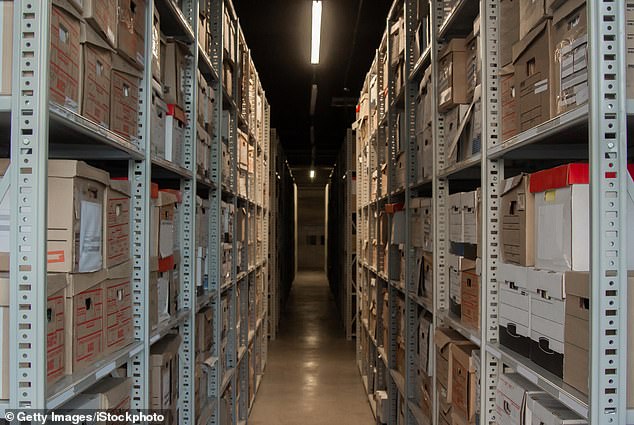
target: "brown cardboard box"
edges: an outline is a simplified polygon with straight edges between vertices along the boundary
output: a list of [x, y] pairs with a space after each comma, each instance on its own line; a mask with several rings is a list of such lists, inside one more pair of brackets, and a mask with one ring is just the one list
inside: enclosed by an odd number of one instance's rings
[[81, 101], [81, 115], [107, 128], [110, 122], [110, 99], [112, 64], [112, 55], [113, 51], [107, 42], [92, 28], [84, 23], [81, 23], [81, 75], [80, 79], [81, 85], [80, 97]]
[[111, 81], [110, 116], [110, 128], [115, 132], [128, 139], [133, 140], [137, 138], [138, 134], [139, 86], [140, 88], [140, 73], [127, 62], [118, 55], [114, 55]]
[[[584, 394], [588, 394], [589, 373], [590, 367], [589, 363], [590, 335], [591, 331], [590, 318], [591, 298], [589, 274], [584, 272], [566, 272], [566, 312], [564, 328], [565, 355], [564, 360], [564, 381]], [[627, 408], [634, 408], [634, 358], [631, 354], [634, 350], [634, 338], [632, 328], [628, 329], [627, 398]], [[634, 291], [628, 289], [628, 316], [627, 323], [634, 323]], [[630, 272], [627, 280], [629, 289], [634, 287], [634, 274]]]
[[181, 337], [176, 334], [169, 334], [163, 338], [151, 347], [150, 360], [150, 408], [154, 410], [170, 410], [178, 398], [178, 379], [179, 371], [178, 352], [181, 341]]
[[127, 346], [133, 339], [132, 286], [131, 288], [132, 270], [132, 262], [130, 261], [108, 270], [108, 278], [103, 282], [104, 300], [105, 298], [104, 311], [104, 348], [106, 353], [110, 353]]
[[175, 261], [174, 254], [175, 228], [175, 210], [178, 199], [175, 194], [165, 191], [160, 191], [155, 203], [156, 208], [157, 206], [158, 236], [156, 239], [159, 265], [158, 271], [162, 272], [166, 272], [174, 269]]
[[451, 352], [451, 347], [455, 345], [471, 345], [470, 341], [466, 340], [463, 336], [453, 329], [449, 328], [437, 328], [435, 332], [436, 358], [436, 375], [438, 382], [446, 391], [446, 403], [452, 403], [452, 394], [453, 380], [452, 376], [453, 366], [453, 358]]
[[128, 180], [110, 180], [110, 184], [106, 189], [106, 194], [104, 251], [106, 256], [106, 268], [110, 268], [127, 261], [130, 259], [130, 233], [131, 229], [130, 216], [130, 205], [131, 199], [130, 184]]
[[588, 75], [588, 42], [586, 0], [568, 0], [553, 12], [553, 53], [555, 61], [553, 84], [553, 115], [560, 114], [586, 104], [589, 98]]
[[453, 406], [452, 419], [456, 420], [462, 423], [474, 423], [476, 405], [475, 401], [476, 389], [475, 366], [471, 354], [471, 352], [479, 347], [470, 344], [468, 345], [454, 345], [451, 347], [452, 365], [452, 397], [451, 402]]
[[517, 94], [518, 108], [518, 118], [519, 131], [524, 131], [544, 122], [551, 118], [551, 107], [553, 84], [553, 77], [554, 59], [550, 54], [552, 42], [552, 20], [546, 20], [540, 24], [519, 42], [514, 45], [513, 51], [515, 74], [515, 86]]
[[184, 109], [185, 103], [182, 81], [184, 77], [187, 64], [187, 58], [189, 51], [186, 44], [175, 40], [169, 40], [166, 42], [165, 55], [161, 55], [162, 67], [162, 79], [164, 91], [164, 98], [167, 104], [175, 104]]
[[[65, 308], [64, 295], [66, 287], [66, 281], [63, 275], [48, 274], [47, 280], [47, 384], [52, 384], [65, 375], [65, 345], [64, 334]], [[0, 273], [0, 342], [2, 346], [0, 353], [0, 362], [2, 369], [0, 376], [0, 399], [9, 399], [9, 382], [10, 358], [9, 345], [10, 331], [9, 325], [10, 315], [9, 273]]]
[[501, 0], [499, 7], [499, 41], [500, 45], [498, 55], [499, 64], [505, 66], [512, 62], [512, 50], [513, 44], [519, 41], [519, 32], [520, 22], [519, 6], [520, 0]]
[[82, 370], [98, 361], [104, 354], [104, 296], [103, 283], [107, 276], [104, 270], [93, 273], [65, 274], [68, 284], [66, 294], [65, 337], [67, 342], [66, 347], [66, 373], [71, 374]]
[[0, 95], [10, 95], [12, 90], [12, 68], [13, 46], [13, 0], [0, 0]]
[[164, 40], [163, 41], [160, 26], [160, 15], [155, 5], [154, 4], [153, 14], [152, 37], [152, 76], [157, 82], [162, 83], [162, 77], [163, 73], [162, 64], [162, 55], [166, 48]]
[[120, 377], [118, 378], [108, 377], [90, 388], [83, 393], [90, 396], [96, 396], [99, 400], [99, 409], [105, 411], [128, 412], [131, 404], [131, 395], [132, 379]]
[[464, 271], [461, 272], [461, 322], [466, 326], [476, 330], [480, 330], [480, 276], [477, 274], [475, 269]]
[[105, 188], [109, 181], [108, 172], [92, 167], [81, 161], [63, 160], [49, 160], [48, 181], [48, 231], [47, 236], [48, 272], [84, 273], [101, 270], [103, 266], [103, 216]]
[[101, 36], [107, 40], [110, 45], [114, 48], [117, 46], [116, 33], [117, 35], [117, 22], [118, 4], [117, 0], [83, 0], [84, 4], [83, 11], [83, 16], [86, 22], [98, 31]]
[[548, 15], [545, 0], [519, 0], [519, 38], [522, 39], [533, 29], [539, 25]]
[[158, 323], [158, 280], [159, 272], [155, 270], [150, 272], [149, 283], [149, 312], [148, 314], [150, 329], [154, 329]]
[[213, 310], [210, 308], [205, 308], [196, 314], [196, 351], [200, 353], [208, 352], [212, 348], [213, 340]]
[[502, 118], [502, 141], [507, 141], [518, 133], [518, 117], [517, 92], [515, 86], [515, 69], [511, 63], [502, 69], [500, 73]]
[[117, 49], [119, 54], [138, 69], [143, 69], [145, 62], [145, 41], [144, 37], [145, 27], [145, 0], [118, 0], [118, 6]]
[[54, 0], [51, 11], [51, 38], [50, 61], [50, 100], [75, 112], [79, 112], [80, 58], [80, 25], [81, 17], [68, 0]]
[[534, 266], [534, 194], [529, 191], [529, 182], [530, 176], [526, 174], [521, 174], [505, 180], [502, 189], [502, 232], [501, 237], [503, 258], [505, 262], [525, 266]]
[[466, 40], [463, 38], [454, 38], [448, 44], [440, 55], [439, 64], [439, 110], [443, 112], [460, 104], [464, 104], [468, 103], [467, 94], [466, 67], [467, 54], [466, 49]]
[[[9, 230], [10, 228], [10, 198], [8, 190], [3, 196], [0, 196], [0, 271], [9, 271], [10, 253], [10, 246], [9, 248], [10, 240]], [[5, 175], [10, 164], [10, 159], [0, 159], [0, 183]]]

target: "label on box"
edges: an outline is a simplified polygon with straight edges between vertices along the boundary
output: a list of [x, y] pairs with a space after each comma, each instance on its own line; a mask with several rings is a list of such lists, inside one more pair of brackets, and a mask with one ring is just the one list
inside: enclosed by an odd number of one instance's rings
[[79, 241], [79, 260], [78, 271], [81, 273], [99, 271], [102, 267], [102, 209], [99, 203], [85, 201], [81, 201], [81, 217]]
[[158, 300], [158, 308], [159, 322], [164, 320], [169, 317], [169, 279], [163, 276], [158, 278], [157, 284]]

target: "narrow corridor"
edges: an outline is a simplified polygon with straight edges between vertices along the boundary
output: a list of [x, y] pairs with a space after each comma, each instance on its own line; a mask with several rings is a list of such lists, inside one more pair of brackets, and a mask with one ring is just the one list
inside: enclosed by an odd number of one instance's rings
[[336, 305], [323, 272], [313, 271], [300, 271], [297, 275], [287, 307], [281, 318], [278, 339], [270, 342], [268, 362], [261, 387], [257, 396], [249, 422], [253, 425], [367, 425], [375, 423], [357, 369], [354, 341], [346, 341]]

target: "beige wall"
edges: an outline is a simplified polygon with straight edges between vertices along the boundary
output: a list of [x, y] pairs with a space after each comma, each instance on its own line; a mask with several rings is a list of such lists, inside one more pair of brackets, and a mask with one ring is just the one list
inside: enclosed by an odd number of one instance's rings
[[316, 269], [323, 270], [325, 261], [325, 207], [324, 203], [325, 192], [324, 188], [300, 187], [298, 189], [297, 203], [298, 237], [297, 245], [298, 251], [298, 269]]

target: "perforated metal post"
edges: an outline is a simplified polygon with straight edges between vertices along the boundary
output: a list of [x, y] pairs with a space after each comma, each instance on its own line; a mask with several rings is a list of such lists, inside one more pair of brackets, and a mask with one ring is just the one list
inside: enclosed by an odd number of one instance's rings
[[216, 100], [213, 105], [214, 122], [216, 123], [216, 128], [212, 136], [210, 170], [210, 177], [214, 186], [210, 192], [209, 224], [208, 269], [208, 281], [209, 289], [213, 292], [212, 305], [214, 313], [214, 335], [213, 354], [218, 360], [212, 369], [210, 375], [211, 397], [215, 398], [217, 407], [212, 411], [211, 424], [216, 425], [221, 425], [220, 420], [222, 373], [221, 331], [222, 327], [222, 303], [220, 290], [223, 282], [221, 258], [223, 253], [221, 233], [221, 222], [222, 170], [222, 124], [223, 84], [222, 80], [223, 52], [223, 36], [224, 0], [211, 0], [211, 28], [212, 32], [211, 61], [219, 77], [214, 87]]
[[591, 319], [592, 323], [591, 346], [590, 417], [591, 424], [621, 425], [626, 423], [627, 377], [631, 371], [627, 372], [627, 301], [628, 297], [626, 236], [627, 232], [627, 140], [625, 64], [625, 2], [617, 0], [597, 0], [588, 2], [588, 26], [590, 55], [590, 132], [591, 250]]
[[481, 390], [480, 410], [482, 423], [488, 424], [496, 421], [496, 391], [498, 376], [498, 361], [486, 349], [487, 343], [498, 343], [498, 294], [497, 269], [500, 258], [500, 199], [504, 173], [504, 164], [502, 159], [489, 159], [488, 150], [500, 143], [500, 109], [498, 52], [499, 34], [498, 28], [499, 0], [482, 0], [480, 6], [481, 26], [480, 33], [480, 51], [482, 55], [482, 121], [481, 209], [484, 216], [481, 239], [483, 243], [482, 252], [483, 263], [480, 280], [480, 302], [481, 338], [482, 344], [480, 352]]
[[14, 40], [12, 77], [14, 93], [11, 100], [11, 154], [12, 164], [10, 174], [10, 215], [11, 219], [10, 240], [11, 247], [10, 308], [10, 408], [42, 408], [46, 406], [46, 336], [47, 204], [48, 114], [49, 79], [46, 65], [49, 61], [50, 3], [31, 0], [14, 2]]
[[[129, 178], [131, 182], [131, 210], [133, 227], [132, 240], [133, 273], [132, 280], [133, 320], [135, 339], [143, 342], [143, 350], [132, 359], [128, 366], [128, 372], [132, 379], [132, 385], [131, 408], [135, 410], [148, 409], [150, 405], [149, 398], [149, 361], [151, 328], [148, 313], [150, 309], [149, 301], [150, 257], [150, 218], [151, 206], [150, 202], [151, 178], [151, 151], [150, 126], [146, 117], [151, 116], [151, 104], [152, 82], [151, 67], [148, 63], [144, 72], [139, 94], [139, 110], [138, 139], [139, 146], [144, 150], [145, 156], [144, 160], [130, 161], [129, 168]], [[152, 29], [154, 0], [146, 1], [145, 22], [146, 29]], [[145, 58], [152, 58], [152, 43], [145, 43]]]

